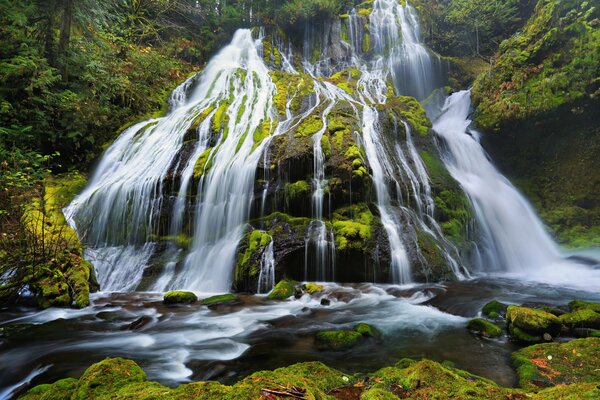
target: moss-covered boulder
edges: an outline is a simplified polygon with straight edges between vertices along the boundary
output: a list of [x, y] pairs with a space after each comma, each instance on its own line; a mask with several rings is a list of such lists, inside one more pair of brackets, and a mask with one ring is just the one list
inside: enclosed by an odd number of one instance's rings
[[306, 283], [302, 288], [305, 293], [309, 294], [313, 294], [321, 292], [325, 289], [323, 285], [319, 285], [315, 283]]
[[213, 307], [221, 305], [230, 305], [235, 304], [240, 302], [240, 298], [236, 295], [231, 293], [225, 294], [217, 295], [206, 298], [202, 300], [201, 304], [206, 306]]
[[525, 389], [534, 390], [550, 386], [587, 382], [600, 382], [600, 339], [595, 338], [573, 340], [567, 343], [548, 343], [531, 346], [518, 351], [513, 354], [513, 362], [516, 368], [519, 379], [519, 386]]
[[71, 396], [71, 400], [83, 400], [95, 398], [108, 397], [117, 390], [130, 384], [146, 382], [146, 373], [133, 361], [120, 358], [109, 358], [105, 360], [95, 364], [86, 370], [79, 380]]
[[295, 289], [297, 282], [285, 279], [277, 283], [274, 289], [268, 294], [268, 299], [273, 300], [284, 300], [294, 295]]
[[318, 332], [315, 336], [315, 342], [318, 348], [336, 351], [345, 350], [355, 346], [360, 343], [363, 335], [355, 330], [339, 330], [335, 331], [326, 331]]
[[590, 310], [595, 312], [600, 313], [600, 303], [588, 302], [580, 300], [573, 300], [568, 304], [569, 308], [572, 311], [585, 310]]
[[482, 309], [482, 314], [488, 317], [493, 319], [501, 317], [506, 315], [506, 310], [507, 312], [508, 305], [501, 303], [496, 300], [492, 300], [485, 305]]
[[560, 320], [554, 315], [541, 310], [531, 308], [514, 306], [508, 306], [506, 315], [508, 331], [512, 339], [517, 341], [529, 343], [543, 342], [545, 333], [553, 336], [559, 333], [561, 325]]
[[70, 400], [73, 393], [78, 384], [78, 380], [73, 378], [66, 378], [51, 384], [45, 384], [37, 386], [29, 391], [23, 396], [20, 397], [21, 400]]
[[585, 308], [581, 308], [569, 313], [564, 314], [559, 317], [560, 322], [570, 328], [583, 328], [600, 329], [600, 314], [590, 309]]
[[476, 318], [469, 321], [467, 325], [467, 329], [485, 337], [499, 337], [502, 333], [502, 329], [496, 325], [484, 319], [480, 318]]
[[175, 304], [190, 304], [196, 302], [198, 299], [194, 293], [185, 291], [172, 291], [167, 293], [163, 296], [163, 300], [164, 304], [172, 305]]

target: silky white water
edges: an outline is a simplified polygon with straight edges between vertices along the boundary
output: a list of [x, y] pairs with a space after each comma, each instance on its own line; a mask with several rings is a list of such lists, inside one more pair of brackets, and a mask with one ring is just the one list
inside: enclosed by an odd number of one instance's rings
[[591, 289], [600, 287], [600, 270], [592, 269], [569, 260], [565, 259], [528, 202], [508, 180], [494, 167], [479, 142], [479, 133], [471, 128], [471, 121], [469, 115], [471, 104], [469, 91], [462, 91], [453, 94], [447, 99], [439, 117], [435, 122], [433, 128], [444, 141], [447, 151], [444, 157], [445, 164], [451, 174], [459, 183], [471, 201], [478, 224], [478, 236], [482, 258], [479, 268], [488, 273], [502, 273], [501, 276], [535, 280], [541, 282], [583, 289]]

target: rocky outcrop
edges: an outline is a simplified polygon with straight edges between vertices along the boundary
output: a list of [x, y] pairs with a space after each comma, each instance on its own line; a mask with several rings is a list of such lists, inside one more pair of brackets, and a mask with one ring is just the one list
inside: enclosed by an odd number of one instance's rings
[[600, 244], [600, 194], [595, 188], [600, 185], [600, 176], [588, 172], [597, 169], [595, 165], [600, 154], [600, 118], [597, 111], [600, 107], [599, 59], [600, 49], [600, 10], [590, 2], [543, 0], [538, 2], [534, 13], [521, 32], [503, 42], [489, 70], [481, 74], [474, 84], [472, 93], [479, 127], [496, 134], [486, 136], [486, 148], [500, 167], [534, 204], [544, 220], [561, 243], [575, 247], [593, 246]]

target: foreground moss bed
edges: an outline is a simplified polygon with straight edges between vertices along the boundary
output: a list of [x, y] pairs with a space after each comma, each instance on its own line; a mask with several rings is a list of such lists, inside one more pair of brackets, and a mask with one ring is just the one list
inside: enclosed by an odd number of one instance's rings
[[[36, 386], [20, 398], [24, 400], [65, 399], [277, 399], [293, 398], [316, 399], [545, 399], [592, 399], [600, 397], [600, 339], [591, 338], [577, 340], [567, 343], [553, 343], [531, 346], [514, 353], [514, 360], [520, 380], [518, 388], [501, 387], [492, 381], [453, 367], [449, 364], [425, 360], [402, 359], [393, 366], [386, 367], [372, 373], [350, 375], [328, 367], [320, 362], [305, 362], [274, 370], [257, 372], [230, 386], [214, 382], [196, 382], [182, 385], [172, 389], [155, 382], [148, 382], [145, 372], [133, 361], [120, 358], [108, 358], [89, 367], [78, 380], [71, 378], [60, 380], [54, 383]], [[554, 355], [549, 361], [548, 354]]]

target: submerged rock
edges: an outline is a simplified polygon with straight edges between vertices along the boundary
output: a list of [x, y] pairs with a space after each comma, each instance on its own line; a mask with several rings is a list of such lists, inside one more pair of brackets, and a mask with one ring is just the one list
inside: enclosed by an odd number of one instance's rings
[[315, 337], [316, 344], [318, 348], [332, 350], [336, 351], [348, 349], [357, 345], [363, 337], [361, 333], [354, 330], [338, 330], [336, 331], [326, 331], [318, 332]]
[[468, 330], [476, 332], [480, 335], [486, 337], [496, 337], [502, 335], [502, 329], [496, 325], [492, 323], [481, 318], [477, 318], [469, 321], [467, 325]]
[[229, 293], [227, 294], [217, 295], [203, 299], [201, 303], [209, 307], [221, 305], [229, 305], [241, 302], [240, 301], [240, 298], [234, 294]]
[[370, 337], [377, 338], [381, 337], [381, 332], [376, 328], [369, 324], [365, 323], [358, 323], [354, 328], [355, 331], [359, 333], [364, 337]]
[[198, 299], [194, 293], [185, 291], [172, 291], [167, 293], [163, 296], [163, 300], [164, 304], [190, 304], [196, 302]]

